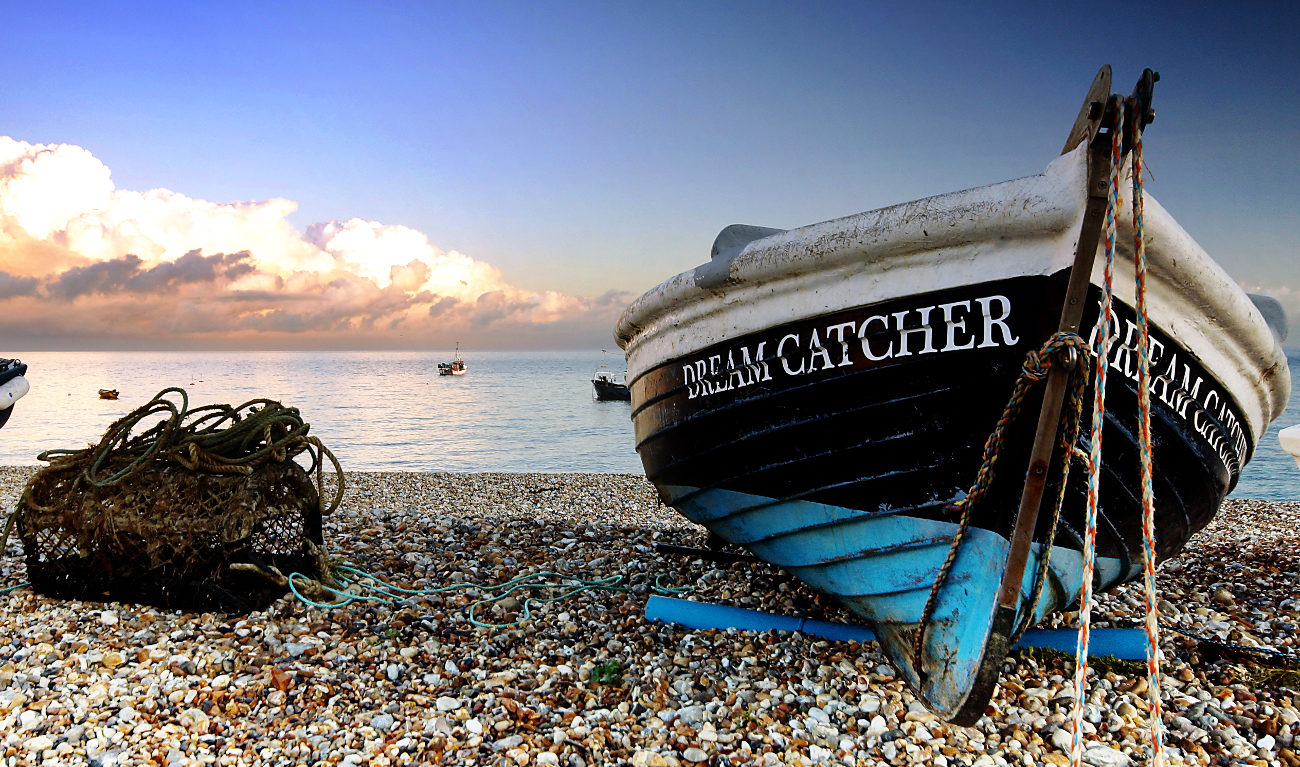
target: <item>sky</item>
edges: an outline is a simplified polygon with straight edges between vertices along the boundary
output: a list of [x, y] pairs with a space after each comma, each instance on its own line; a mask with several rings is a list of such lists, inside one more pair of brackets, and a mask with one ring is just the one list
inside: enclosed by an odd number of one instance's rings
[[927, 196], [1039, 173], [1059, 152], [1093, 76], [1103, 63], [1114, 69], [1116, 91], [1127, 93], [1145, 66], [1159, 71], [1155, 123], [1146, 131], [1147, 190], [1246, 288], [1278, 297], [1293, 320], [1288, 347], [1300, 346], [1300, 222], [1300, 5], [1180, 3], [1053, 8], [1047, 3], [701, 2], [422, 2], [29, 3], [0, 7], [0, 352], [45, 349], [437, 349], [611, 348], [615, 319], [631, 300], [663, 280], [706, 261], [716, 232], [732, 222], [790, 228]]

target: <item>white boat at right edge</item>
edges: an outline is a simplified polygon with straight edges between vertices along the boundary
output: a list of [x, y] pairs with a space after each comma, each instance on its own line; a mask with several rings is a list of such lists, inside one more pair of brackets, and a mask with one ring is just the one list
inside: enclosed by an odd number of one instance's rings
[[1300, 425], [1294, 425], [1280, 431], [1278, 435], [1280, 443], [1284, 451], [1288, 453], [1296, 462], [1299, 469], [1300, 467]]

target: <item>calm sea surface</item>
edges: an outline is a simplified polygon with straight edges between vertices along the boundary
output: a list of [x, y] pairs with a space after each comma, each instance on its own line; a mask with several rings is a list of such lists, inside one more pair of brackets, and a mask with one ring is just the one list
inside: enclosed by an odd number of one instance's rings
[[[30, 393], [19, 402], [8, 424], [0, 432], [0, 465], [40, 464], [34, 456], [51, 447], [81, 447], [100, 438], [112, 421], [142, 405], [167, 385], [186, 388], [192, 407], [217, 403], [237, 405], [255, 398], [270, 398], [299, 409], [312, 430], [339, 459], [345, 470], [389, 471], [641, 473], [642, 469], [634, 448], [629, 403], [594, 401], [590, 379], [603, 358], [600, 352], [463, 352], [469, 370], [465, 376], [437, 376], [436, 364], [453, 358], [450, 352], [243, 352], [239, 353], [123, 352], [28, 352], [18, 355], [29, 367]], [[101, 387], [119, 390], [119, 401], [100, 400], [96, 394]], [[623, 359], [621, 352], [609, 354], [609, 366], [622, 371]]]
[[[0, 465], [39, 465], [35, 455], [49, 448], [77, 448], [98, 440], [109, 424], [168, 386], [181, 386], [189, 391], [191, 407], [215, 403], [238, 404], [262, 396], [296, 407], [347, 470], [640, 473], [642, 468], [634, 450], [629, 403], [594, 401], [589, 378], [602, 359], [600, 352], [465, 352], [469, 370], [466, 376], [438, 377], [435, 364], [451, 358], [450, 352], [247, 352], [243, 353], [121, 352], [30, 352], [19, 355], [30, 367], [31, 393], [18, 403], [11, 421], [0, 431]], [[1291, 354], [1292, 396], [1286, 412], [1265, 435], [1232, 497], [1300, 501], [1300, 468], [1278, 445], [1276, 430], [1300, 422], [1300, 354]], [[122, 395], [117, 402], [97, 399], [99, 388], [117, 388]], [[610, 367], [622, 367], [621, 354], [608, 355]]]

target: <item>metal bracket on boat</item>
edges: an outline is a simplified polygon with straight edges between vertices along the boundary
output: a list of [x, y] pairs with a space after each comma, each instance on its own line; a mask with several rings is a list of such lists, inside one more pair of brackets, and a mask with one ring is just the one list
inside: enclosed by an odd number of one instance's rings
[[[1112, 71], [1107, 64], [1100, 69], [1091, 86], [1065, 144], [1062, 155], [1072, 151], [1085, 141], [1091, 145], [1104, 127], [1114, 128], [1117, 102], [1111, 98]], [[1130, 96], [1123, 100], [1126, 126], [1138, 125], [1138, 130], [1143, 130], [1155, 120], [1155, 112], [1151, 105], [1155, 83], [1160, 79], [1159, 73], [1147, 68], [1138, 79]], [[1133, 141], [1131, 133], [1126, 130], [1121, 151], [1126, 154], [1131, 150]]]
[[[1132, 93], [1125, 101], [1125, 126], [1136, 126], [1137, 133], [1142, 131], [1155, 120], [1155, 112], [1151, 105], [1153, 97], [1154, 85], [1160, 78], [1159, 73], [1148, 68], [1143, 71], [1141, 76], [1135, 85]], [[1123, 139], [1122, 151], [1125, 155], [1132, 149], [1135, 133], [1130, 130], [1126, 130]]]
[[1090, 88], [1074, 124], [1071, 129], [1061, 154], [1067, 154], [1084, 141], [1091, 143], [1099, 132], [1107, 101], [1111, 94], [1112, 71], [1110, 65], [1105, 65], [1099, 71]]
[[[997, 601], [979, 670], [962, 707], [950, 720], [957, 724], [970, 724], [978, 719], [997, 682], [1002, 659], [1010, 649], [1019, 611], [1023, 578], [1031, 550], [1068, 383], [1068, 370], [1054, 366], [1049, 373], [1020, 503], [997, 596]], [[1125, 123], [1141, 130], [1155, 118], [1150, 104], [1157, 74], [1146, 68], [1128, 99], [1109, 94], [1100, 109], [1096, 108], [1098, 89], [1110, 86], [1110, 66], [1100, 70], [1072, 132], [1073, 146], [1067, 144], [1067, 152], [1087, 137], [1089, 144], [1087, 189], [1088, 199], [1058, 325], [1058, 332], [1079, 332], [1093, 265], [1104, 222], [1111, 168], [1111, 143], [1120, 109], [1125, 111]], [[1130, 132], [1126, 130], [1125, 143], [1129, 143]]]

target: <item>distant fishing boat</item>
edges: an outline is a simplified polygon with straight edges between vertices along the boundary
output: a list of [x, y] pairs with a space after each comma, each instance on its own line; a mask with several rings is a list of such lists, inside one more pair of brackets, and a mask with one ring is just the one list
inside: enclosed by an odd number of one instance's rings
[[115, 389], [98, 389], [98, 395], [100, 399], [109, 400], [117, 400], [119, 397], [119, 392]]
[[591, 382], [595, 399], [604, 401], [621, 400], [630, 400], [630, 392], [626, 382], [625, 373], [616, 373], [602, 364], [593, 374]]
[[6, 359], [0, 358], [0, 428], [11, 418], [15, 403], [29, 392], [30, 386], [25, 377], [27, 370], [27, 365], [16, 359]]
[[453, 360], [449, 362], [438, 363], [438, 372], [440, 376], [453, 375], [464, 375], [467, 370], [466, 364], [462, 359], [459, 350], [459, 342], [457, 342]]
[[[1054, 426], [1064, 397], [1067, 361], [1090, 356], [1084, 344], [1100, 327], [1102, 259], [1098, 257], [1116, 123], [1146, 127], [1155, 77], [1148, 69], [1129, 98], [1111, 96], [1108, 66], [1099, 73], [1062, 154], [1040, 175], [938, 196], [790, 230], [738, 225], [721, 230], [708, 263], [669, 279], [635, 301], [617, 322], [616, 337], [627, 354], [636, 445], [648, 478], [678, 512], [837, 599], [872, 626], [890, 660], [922, 701], [941, 718], [970, 725], [984, 712], [1010, 641], [1020, 628], [1076, 601], [1081, 593], [1088, 464], [1075, 457], [1057, 525], [1049, 510], [1061, 484], [1050, 430], [1037, 440], [1036, 419]], [[1281, 345], [1285, 324], [1271, 311], [1272, 323], [1155, 200], [1144, 194], [1158, 559], [1174, 556], [1212, 518], [1269, 425], [1287, 403], [1290, 379]], [[1094, 584], [1104, 590], [1140, 576], [1144, 559], [1138, 474], [1136, 322], [1133, 282], [1134, 220], [1129, 210], [1120, 212]], [[1060, 337], [1060, 363], [1046, 386], [1028, 390], [1021, 419], [1004, 427], [997, 472], [968, 510], [962, 539], [962, 508], [1029, 353]], [[1091, 441], [1085, 424], [1072, 446], [1086, 455]], [[945, 579], [939, 576], [951, 549], [955, 556]], [[1124, 158], [1135, 136], [1126, 133]]]

